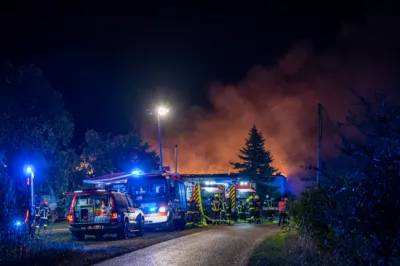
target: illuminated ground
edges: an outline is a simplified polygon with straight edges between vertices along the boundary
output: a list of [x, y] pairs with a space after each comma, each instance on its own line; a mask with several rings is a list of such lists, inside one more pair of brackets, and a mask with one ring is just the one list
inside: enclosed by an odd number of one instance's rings
[[187, 266], [200, 265], [216, 265], [243, 266], [248, 264], [251, 255], [257, 245], [267, 237], [272, 234], [279, 231], [279, 228], [275, 225], [238, 224], [234, 226], [225, 226], [192, 234], [175, 239], [150, 246], [103, 262], [95, 265], [103, 266], [112, 265], [147, 265], [151, 266], [174, 265]]
[[[178, 265], [167, 260], [168, 264], [157, 264], [161, 261], [151, 259], [151, 264], [146, 260], [146, 256], [153, 252], [159, 253], [159, 256], [164, 256], [169, 246], [176, 248], [176, 252], [183, 254], [178, 261], [180, 265], [199, 265], [199, 262], [188, 263], [184, 262], [186, 256], [195, 257], [207, 263], [201, 265], [245, 265], [244, 261], [247, 261], [251, 250], [255, 247], [258, 242], [262, 240], [271, 233], [278, 231], [277, 225], [263, 223], [263, 225], [254, 225], [243, 223], [228, 227], [227, 225], [219, 226], [210, 226], [171, 232], [155, 231], [146, 232], [145, 236], [141, 237], [133, 237], [128, 240], [119, 240], [114, 235], [106, 236], [100, 241], [88, 236], [85, 242], [72, 241], [71, 236], [68, 230], [68, 223], [62, 222], [63, 223], [52, 224], [41, 236], [55, 243], [64, 243], [67, 245], [74, 243], [74, 250], [66, 250], [63, 255], [52, 253], [52, 255], [39, 259], [36, 264], [26, 263], [20, 263], [20, 265], [90, 265], [103, 261], [103, 265], [110, 265], [114, 263], [112, 258], [123, 255], [117, 259], [123, 259], [122, 265]], [[233, 263], [225, 264], [224, 261], [231, 261], [223, 256], [221, 264], [207, 264], [211, 258], [214, 260], [213, 256], [220, 256], [217, 254], [232, 254], [228, 256], [239, 256], [244, 259], [243, 264], [237, 264]], [[144, 256], [140, 263], [136, 264], [137, 258], [132, 262], [129, 258], [136, 255]], [[209, 251], [216, 245], [216, 252]], [[128, 258], [124, 259], [124, 254], [128, 254]], [[191, 253], [196, 251], [200, 252], [197, 254]], [[63, 244], [58, 249], [63, 249]], [[123, 264], [127, 261], [131, 261], [127, 264]], [[200, 254], [205, 257], [199, 258]], [[167, 256], [166, 259], [174, 258]]]

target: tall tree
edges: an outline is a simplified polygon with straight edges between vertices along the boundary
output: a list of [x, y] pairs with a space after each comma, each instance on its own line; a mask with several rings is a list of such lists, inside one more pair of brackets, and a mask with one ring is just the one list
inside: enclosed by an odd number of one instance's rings
[[[49, 82], [42, 74], [42, 70], [34, 65], [25, 65], [19, 68], [15, 68], [9, 64], [1, 64], [0, 95], [0, 136], [1, 158], [0, 176], [2, 179], [1, 183], [12, 183], [16, 190], [15, 197], [22, 197], [27, 194], [25, 182], [26, 178], [23, 173], [24, 164], [29, 163], [34, 164], [36, 173], [35, 180], [35, 189], [40, 190], [48, 190], [44, 193], [56, 190], [61, 184], [52, 181], [60, 174], [62, 154], [66, 149], [73, 134], [74, 126], [71, 115], [64, 107], [62, 96], [52, 88]], [[13, 202], [24, 202], [28, 197], [22, 198]], [[11, 178], [12, 182], [6, 182], [6, 178]], [[0, 190], [0, 194], [4, 195]]]
[[268, 194], [274, 194], [276, 189], [267, 184], [275, 181], [274, 173], [278, 170], [272, 166], [273, 158], [269, 150], [266, 149], [265, 144], [265, 140], [262, 134], [255, 125], [250, 129], [248, 134], [249, 136], [246, 140], [244, 147], [240, 149], [240, 153], [238, 156], [241, 161], [239, 162], [232, 162], [231, 164], [235, 170], [238, 170], [238, 173], [242, 175], [248, 176], [256, 183], [257, 187], [257, 191], [262, 197]]
[[138, 134], [132, 131], [126, 134], [122, 134], [113, 136], [109, 134], [105, 136], [93, 130], [87, 130], [85, 137], [85, 141], [81, 158], [81, 168], [86, 172], [88, 176], [95, 176], [118, 172], [125, 172], [130, 171], [135, 168], [139, 168], [145, 171], [149, 171], [157, 169], [159, 161], [157, 154], [151, 150], [151, 146], [148, 144], [143, 142]]

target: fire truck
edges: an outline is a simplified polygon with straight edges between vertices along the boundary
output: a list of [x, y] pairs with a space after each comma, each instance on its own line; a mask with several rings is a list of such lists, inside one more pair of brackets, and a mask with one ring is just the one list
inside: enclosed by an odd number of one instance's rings
[[145, 228], [165, 229], [170, 230], [176, 229], [180, 230], [185, 228], [185, 216], [187, 204], [186, 191], [183, 178], [179, 174], [168, 171], [156, 171], [145, 173], [139, 170], [135, 170], [131, 172], [116, 173], [84, 180], [84, 184], [88, 184], [93, 185], [97, 188], [103, 188], [125, 193], [131, 196], [137, 206], [143, 211], [145, 218]]
[[195, 199], [201, 207], [201, 212], [207, 217], [211, 217], [211, 203], [215, 194], [218, 194], [221, 199], [229, 196], [233, 208], [236, 208], [240, 201], [245, 201], [252, 194], [256, 194], [255, 184], [251, 182], [249, 178], [243, 177], [233, 174], [186, 174], [188, 175], [183, 175], [187, 189], [187, 194]]

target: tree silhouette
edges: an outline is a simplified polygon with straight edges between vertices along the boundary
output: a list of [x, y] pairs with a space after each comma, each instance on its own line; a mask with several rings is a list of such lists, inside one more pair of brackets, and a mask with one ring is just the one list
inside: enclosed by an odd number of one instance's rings
[[273, 189], [266, 184], [271, 183], [275, 181], [274, 173], [278, 170], [272, 166], [273, 158], [271, 155], [270, 151], [265, 148], [265, 140], [262, 134], [255, 125], [250, 129], [248, 134], [249, 136], [245, 143], [244, 147], [240, 149], [240, 153], [238, 156], [241, 162], [232, 162], [233, 169], [238, 170], [238, 173], [250, 177], [257, 185], [257, 189], [258, 193], [262, 196], [273, 193]]

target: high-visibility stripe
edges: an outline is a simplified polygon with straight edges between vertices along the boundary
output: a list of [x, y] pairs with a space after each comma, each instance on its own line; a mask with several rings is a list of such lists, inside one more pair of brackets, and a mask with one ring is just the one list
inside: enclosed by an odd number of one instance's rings
[[231, 187], [229, 189], [229, 196], [231, 200], [231, 204], [232, 208], [236, 208], [236, 190], [235, 185], [231, 185]]
[[199, 204], [200, 204], [201, 199], [201, 195], [200, 190], [198, 185], [194, 186], [193, 185], [192, 192], [192, 196], [195, 201]]

